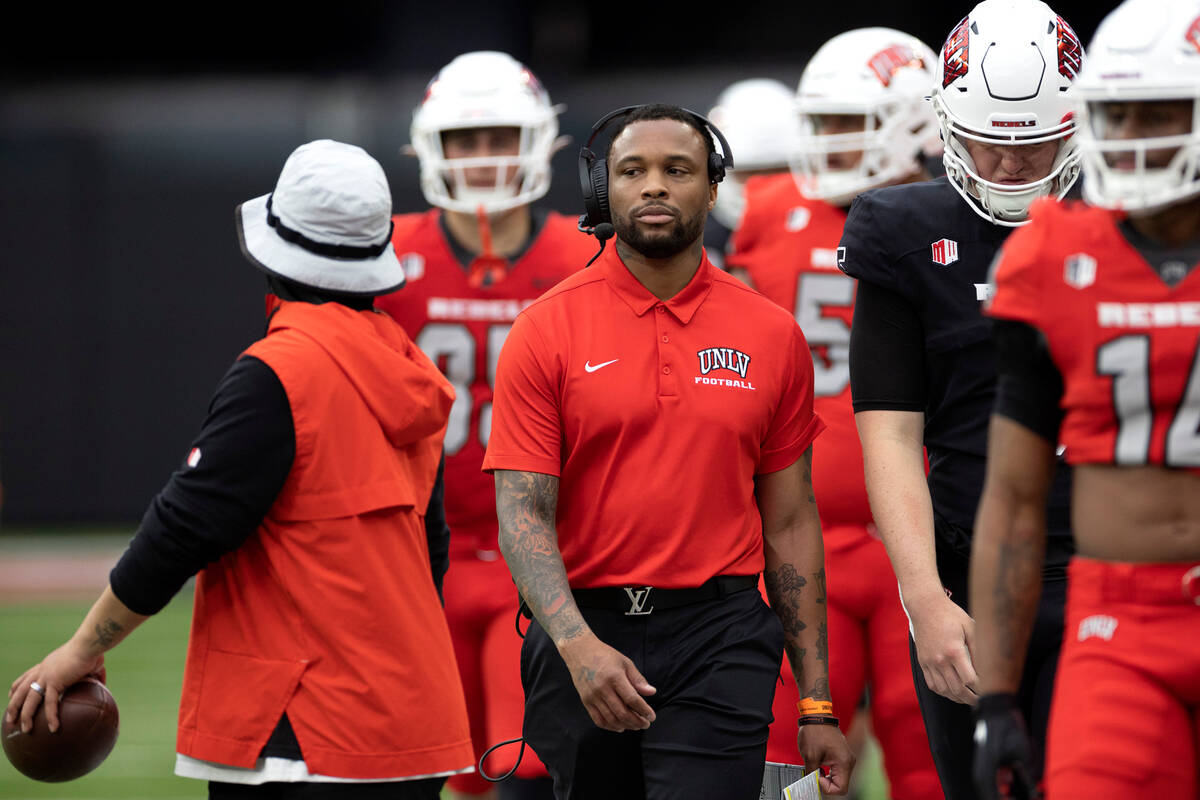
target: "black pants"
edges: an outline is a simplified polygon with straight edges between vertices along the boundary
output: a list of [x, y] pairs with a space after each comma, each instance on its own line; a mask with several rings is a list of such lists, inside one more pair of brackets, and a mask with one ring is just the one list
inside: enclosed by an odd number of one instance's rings
[[[1031, 638], [1018, 697], [1022, 712], [1029, 727], [1034, 751], [1034, 779], [1041, 780], [1048, 719], [1064, 623], [1066, 579], [1043, 582], [1041, 599]], [[910, 657], [917, 694], [933, 757], [946, 800], [974, 800], [978, 797], [972, 778], [974, 720], [971, 707], [948, 699], [932, 691], [925, 683], [914, 644], [910, 637]], [[950, 590], [952, 600], [966, 611], [968, 600], [969, 557], [960, 548], [943, 547], [939, 541], [937, 555], [938, 571], [943, 585]]]
[[233, 784], [214, 781], [209, 782], [209, 800], [340, 800], [344, 798], [348, 800], [438, 800], [445, 778], [430, 778], [383, 783], [353, 783], [275, 782], [258, 785]]
[[781, 662], [783, 638], [780, 622], [755, 590], [749, 589], [723, 598], [639, 616], [625, 616], [622, 611], [582, 609], [585, 619], [600, 639], [629, 657], [658, 693], [646, 699], [657, 715], [647, 730], [615, 733], [598, 728], [590, 719], [555, 646], [537, 623], [531, 623], [521, 651], [521, 670], [526, 699], [523, 735], [554, 778], [556, 798], [565, 799], [607, 798], [666, 800], [703, 797], [707, 800], [757, 800], [761, 786], [771, 707]]

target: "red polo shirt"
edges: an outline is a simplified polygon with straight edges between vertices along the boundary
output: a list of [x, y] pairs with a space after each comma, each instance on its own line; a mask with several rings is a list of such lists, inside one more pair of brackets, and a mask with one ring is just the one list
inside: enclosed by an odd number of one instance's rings
[[824, 426], [813, 410], [813, 367], [809, 347], [790, 313], [709, 264], [706, 255], [691, 282], [669, 301], [659, 301], [628, 271], [612, 246], [593, 267], [570, 276], [519, 315], [501, 353], [496, 379], [491, 434], [483, 469], [537, 472], [560, 477], [557, 517], [558, 540], [569, 581], [574, 588], [633, 585], [679, 588], [698, 586], [714, 575], [750, 575], [764, 569], [761, 522], [754, 497], [754, 475], [784, 469], [800, 457]]

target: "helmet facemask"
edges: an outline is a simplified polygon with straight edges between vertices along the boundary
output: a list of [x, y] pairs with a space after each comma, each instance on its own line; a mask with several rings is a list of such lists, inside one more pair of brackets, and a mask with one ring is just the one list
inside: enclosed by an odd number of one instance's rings
[[[801, 138], [789, 161], [797, 185], [804, 196], [841, 206], [848, 205], [860, 192], [902, 181], [921, 170], [920, 158], [937, 146], [936, 123], [925, 100], [931, 88], [936, 56], [923, 42], [907, 34], [890, 28], [873, 27], [850, 30], [827, 41], [810, 60], [797, 87], [795, 107], [800, 121]], [[852, 117], [862, 121], [852, 126]]]
[[[421, 162], [421, 185], [428, 201], [435, 206], [469, 214], [481, 207], [490, 215], [531, 203], [545, 195], [550, 185], [550, 160], [553, 153], [557, 131], [556, 121], [551, 117], [548, 124], [520, 126], [518, 150], [516, 154], [453, 158], [445, 154], [444, 135], [453, 129], [433, 130], [414, 138], [413, 145]], [[494, 177], [490, 183], [472, 185], [468, 180], [468, 170], [473, 172], [484, 169], [494, 170]]]
[[[944, 146], [943, 161], [949, 181], [974, 212], [993, 224], [1011, 227], [1027, 224], [1029, 208], [1036, 199], [1046, 196], [1063, 197], [1079, 175], [1079, 153], [1069, 91], [1084, 60], [1083, 47], [1070, 25], [1041, 0], [983, 0], [952, 30], [942, 49], [932, 100]], [[1018, 147], [1054, 143], [1058, 144], [1048, 164], [1039, 151], [1021, 153], [1022, 158], [1037, 162], [1036, 169], [1028, 169], [1028, 161], [1016, 175], [1023, 183], [1004, 183], [999, 162], [989, 166], [987, 179], [968, 149], [968, 141], [996, 147]], [[1025, 180], [1031, 171], [1040, 176]]]
[[735, 82], [722, 91], [706, 117], [723, 132], [737, 156], [737, 168], [728, 170], [720, 186], [712, 214], [720, 224], [733, 231], [740, 224], [746, 205], [745, 189], [747, 181], [756, 176], [773, 174], [787, 170], [789, 157], [797, 135], [797, 122], [793, 110], [793, 92], [787, 85], [771, 79], [753, 78]]
[[[1029, 208], [1036, 199], [1045, 196], [1063, 197], [1075, 182], [1080, 172], [1078, 144], [1073, 136], [1075, 129], [1073, 118], [1069, 115], [1061, 122], [1032, 134], [999, 134], [992, 130], [985, 131], [966, 125], [952, 117], [939, 95], [932, 98], [944, 144], [943, 162], [950, 182], [975, 211], [994, 224], [1011, 227], [1022, 225], [1027, 221]], [[1007, 184], [985, 179], [981, 174], [965, 143], [968, 139], [990, 145], [1013, 146], [1028, 146], [1057, 141], [1058, 147], [1048, 173], [1043, 177], [1023, 184]]]
[[[904, 108], [904, 103], [895, 101], [874, 105], [868, 109], [834, 110], [836, 106], [801, 105], [800, 115], [802, 134], [792, 165], [803, 193], [811, 199], [820, 199], [835, 205], [848, 205], [860, 192], [901, 180], [919, 171], [917, 157], [935, 129], [927, 113], [914, 113]], [[857, 116], [862, 118], [861, 129], [853, 132], [821, 133], [822, 118], [831, 116]], [[860, 154], [855, 164], [849, 166], [830, 165], [842, 154]]]
[[[429, 204], [461, 213], [483, 212], [493, 214], [526, 205], [544, 196], [550, 187], [550, 157], [566, 141], [558, 139], [557, 115], [563, 109], [552, 105], [544, 88], [529, 70], [505, 53], [484, 51], [462, 54], [441, 70], [429, 84], [422, 104], [414, 111], [411, 132], [412, 147], [420, 162], [421, 188]], [[458, 158], [447, 158], [443, 137], [454, 130], [512, 128], [520, 130], [519, 143], [516, 154]], [[495, 176], [489, 185], [468, 185], [467, 170], [495, 169]]]
[[[1098, 206], [1121, 209], [1138, 216], [1152, 214], [1165, 207], [1200, 194], [1200, 105], [1193, 97], [1185, 100], [1140, 100], [1094, 101], [1086, 104], [1086, 124], [1081, 130], [1081, 148], [1083, 152], [1083, 169], [1087, 176], [1084, 188], [1087, 201]], [[1144, 106], [1157, 102], [1190, 104], [1187, 114], [1190, 124], [1187, 131], [1150, 137], [1132, 138], [1115, 138], [1109, 116], [1112, 110], [1134, 111], [1133, 106]]]

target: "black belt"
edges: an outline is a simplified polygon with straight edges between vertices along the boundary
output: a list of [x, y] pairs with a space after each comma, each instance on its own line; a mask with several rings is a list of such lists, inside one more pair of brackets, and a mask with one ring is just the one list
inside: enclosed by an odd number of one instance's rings
[[715, 576], [696, 588], [668, 589], [644, 586], [609, 587], [577, 589], [572, 590], [577, 605], [582, 608], [622, 611], [627, 616], [647, 615], [656, 610], [664, 610], [701, 602], [719, 599], [732, 594], [757, 587], [759, 575], [737, 576]]

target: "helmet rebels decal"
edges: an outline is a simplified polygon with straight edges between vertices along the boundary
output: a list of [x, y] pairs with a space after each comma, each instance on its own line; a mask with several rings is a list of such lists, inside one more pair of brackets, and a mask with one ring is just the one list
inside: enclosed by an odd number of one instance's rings
[[1071, 27], [1060, 15], [1057, 19], [1057, 36], [1058, 70], [1060, 74], [1070, 80], [1074, 80], [1082, 65], [1082, 49], [1079, 39]]
[[1190, 25], [1185, 35], [1185, 40], [1193, 46], [1198, 51], [1200, 51], [1200, 17], [1197, 17]]
[[943, 49], [943, 78], [942, 85], [943, 89], [955, 80], [967, 74], [969, 67], [968, 55], [969, 33], [969, 17], [964, 17], [951, 33], [946, 42]]
[[868, 65], [884, 87], [889, 86], [894, 75], [900, 70], [910, 66], [919, 69], [924, 68], [924, 61], [907, 45], [894, 45], [877, 53], [869, 59]]

